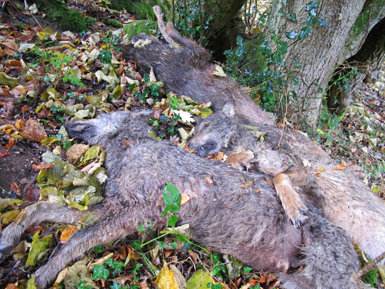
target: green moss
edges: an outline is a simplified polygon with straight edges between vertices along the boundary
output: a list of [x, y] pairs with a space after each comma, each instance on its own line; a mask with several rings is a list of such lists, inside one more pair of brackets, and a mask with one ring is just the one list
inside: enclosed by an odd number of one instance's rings
[[55, 21], [59, 28], [63, 30], [69, 30], [75, 32], [79, 32], [87, 30], [89, 26], [95, 24], [95, 19], [89, 17], [85, 17], [79, 12], [68, 8], [62, 1], [58, 0], [32, 0], [36, 4], [39, 10], [43, 11], [47, 16], [51, 20]]
[[147, 20], [137, 20], [139, 21], [132, 22], [124, 26], [124, 30], [128, 36], [130, 38], [135, 35], [142, 33], [145, 33], [150, 35], [155, 33], [155, 32], [157, 28], [157, 24], [155, 21]]
[[112, 0], [111, 3], [111, 8], [115, 9], [116, 10], [121, 10], [126, 9], [127, 11], [129, 7], [129, 3], [132, 1], [122, 0]]
[[112, 19], [108, 18], [110, 19], [105, 19], [104, 22], [107, 26], [108, 25], [119, 28], [124, 26], [121, 23], [114, 19]]
[[120, 0], [115, 0], [111, 1], [111, 8], [118, 10], [122, 10], [124, 9], [131, 13], [135, 15], [137, 19], [148, 19], [156, 21], [156, 17], [153, 11], [152, 7], [155, 5], [159, 5], [166, 16], [167, 20], [168, 19], [167, 15], [171, 9], [171, 5], [168, 1], [154, 0], [138, 0], [134, 1]]
[[357, 18], [352, 28], [353, 33], [352, 36], [353, 39], [358, 39], [362, 32], [367, 30], [369, 23], [371, 19], [376, 19], [379, 15], [385, 9], [383, 0], [370, 0], [372, 1], [367, 1], [369, 2], [361, 13]]

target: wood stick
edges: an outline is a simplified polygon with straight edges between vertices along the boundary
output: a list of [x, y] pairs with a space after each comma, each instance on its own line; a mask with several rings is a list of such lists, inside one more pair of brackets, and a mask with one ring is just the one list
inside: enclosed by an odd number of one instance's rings
[[164, 14], [163, 13], [160, 7], [161, 6], [155, 5], [157, 6], [153, 6], [153, 10], [157, 18], [158, 26], [161, 33], [166, 41], [171, 45], [172, 45], [173, 41], [171, 37], [168, 34], [166, 30], [166, 26], [163, 19]]

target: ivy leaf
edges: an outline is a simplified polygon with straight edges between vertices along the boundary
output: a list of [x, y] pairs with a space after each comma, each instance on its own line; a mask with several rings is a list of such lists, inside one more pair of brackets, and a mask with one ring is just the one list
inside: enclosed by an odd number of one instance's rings
[[289, 39], [295, 39], [298, 35], [298, 31], [297, 33], [294, 29], [291, 31], [286, 33], [286, 37]]
[[319, 18], [318, 21], [321, 26], [328, 26], [329, 25], [328, 21], [324, 20], [326, 19]]
[[92, 280], [104, 279], [105, 281], [109, 276], [110, 274], [108, 268], [107, 270], [103, 264], [101, 264], [93, 267], [93, 275]]

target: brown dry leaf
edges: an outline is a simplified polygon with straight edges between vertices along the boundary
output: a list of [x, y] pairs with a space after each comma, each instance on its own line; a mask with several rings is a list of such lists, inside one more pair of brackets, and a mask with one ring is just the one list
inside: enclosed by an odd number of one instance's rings
[[27, 92], [27, 91], [23, 85], [19, 85], [13, 88], [13, 89], [9, 91], [13, 96], [17, 98], [21, 96], [26, 94]]
[[210, 184], [211, 185], [214, 183], [212, 179], [210, 177], [206, 176], [205, 178], [206, 182]]
[[32, 169], [36, 171], [39, 171], [43, 169], [49, 169], [53, 167], [54, 166], [53, 163], [41, 163], [37, 165], [36, 164], [32, 164]]
[[148, 284], [146, 280], [142, 280], [144, 281], [140, 282], [139, 287], [140, 285], [140, 289], [150, 289], [151, 288]]
[[6, 148], [10, 148], [10, 147], [14, 146], [15, 142], [15, 139], [11, 137], [10, 137], [8, 141], [8, 144], [5, 145]]
[[316, 170], [318, 171], [322, 171], [320, 172], [327, 170], [325, 168], [319, 167], [317, 165]]
[[6, 134], [10, 135], [8, 134], [11, 134], [12, 131], [15, 130], [15, 126], [8, 124], [0, 126], [0, 133]]
[[25, 113], [29, 111], [30, 109], [31, 108], [27, 105], [23, 105], [21, 109], [21, 111]]
[[9, 38], [5, 40], [2, 44], [4, 46], [5, 46], [4, 50], [6, 54], [12, 56], [18, 51], [18, 47], [14, 38], [13, 37], [9, 37]]
[[5, 72], [7, 75], [9, 71], [14, 70], [21, 71], [23, 68], [22, 62], [19, 60], [13, 60], [5, 64], [6, 68]]
[[24, 128], [24, 124], [22, 119], [20, 119], [16, 121], [14, 127], [15, 125], [16, 129], [20, 131], [21, 130]]
[[242, 167], [246, 167], [247, 171], [249, 169], [251, 165], [250, 163], [254, 158], [254, 154], [252, 151], [248, 150], [249, 151], [242, 152], [230, 153], [227, 158], [226, 161], [226, 163], [235, 168], [241, 170], [244, 168]]
[[265, 179], [270, 186], [273, 187], [274, 187], [274, 185], [272, 179], [268, 178], [270, 177], [265, 176]]
[[71, 237], [78, 229], [76, 226], [71, 226], [69, 227], [68, 227], [62, 231], [62, 233], [60, 237], [60, 239], [62, 243], [66, 243]]
[[186, 204], [187, 203], [191, 200], [191, 197], [187, 194], [182, 194], [181, 197], [181, 202], [180, 204], [181, 206]]
[[74, 144], [66, 151], [66, 155], [69, 162], [74, 163], [82, 157], [85, 152], [89, 149], [89, 145], [81, 144]]
[[16, 182], [12, 182], [14, 183], [11, 183], [11, 191], [13, 191], [17, 193], [18, 195], [21, 191], [21, 190], [19, 186]]
[[[9, 87], [5, 86], [7, 87], [0, 87], [0, 95], [3, 97], [10, 96], [9, 89]], [[0, 100], [0, 105], [3, 105], [3, 107], [6, 102], [2, 100]]]
[[37, 120], [32, 119], [28, 119], [23, 129], [20, 134], [23, 137], [31, 140], [40, 142], [41, 141], [45, 138], [47, 138], [47, 135], [44, 129]]
[[196, 151], [196, 150], [189, 147], [187, 143], [186, 142], [184, 149], [185, 150], [191, 153], [195, 153]]
[[347, 166], [342, 164], [340, 164], [332, 169], [337, 170], [343, 170], [347, 168]]
[[218, 152], [213, 155], [206, 156], [208, 157], [206, 158], [211, 159], [217, 161], [221, 161], [223, 159], [224, 155], [224, 153], [220, 151]]
[[188, 250], [188, 254], [190, 255], [194, 262], [195, 264], [199, 259], [199, 255], [195, 252], [191, 250]]

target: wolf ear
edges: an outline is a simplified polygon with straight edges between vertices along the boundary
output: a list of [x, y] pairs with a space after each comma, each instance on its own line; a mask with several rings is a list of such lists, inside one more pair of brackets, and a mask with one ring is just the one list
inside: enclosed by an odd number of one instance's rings
[[234, 106], [232, 102], [231, 101], [227, 101], [223, 107], [222, 110], [223, 114], [227, 117], [231, 118], [233, 117], [235, 113], [234, 110]]

